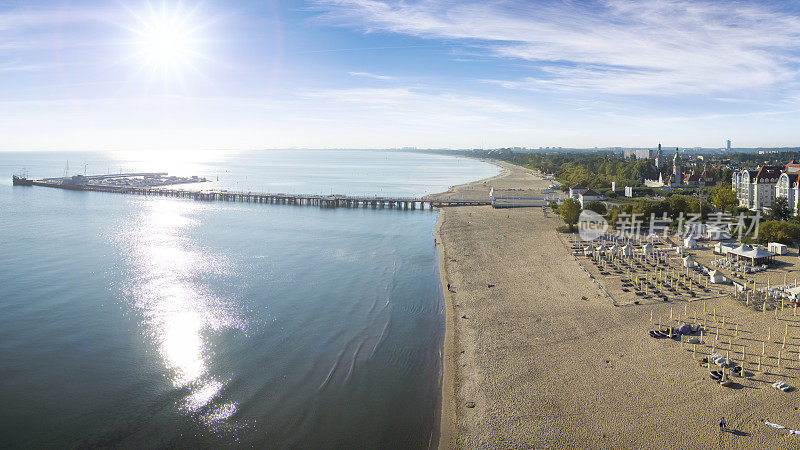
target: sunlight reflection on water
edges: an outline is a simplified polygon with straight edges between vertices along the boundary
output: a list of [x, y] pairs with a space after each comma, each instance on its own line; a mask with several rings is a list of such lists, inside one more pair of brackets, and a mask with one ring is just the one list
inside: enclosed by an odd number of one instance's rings
[[120, 235], [129, 262], [136, 275], [130, 280], [126, 293], [135, 308], [143, 317], [147, 332], [157, 348], [158, 353], [174, 388], [188, 393], [178, 406], [187, 413], [199, 413], [206, 424], [227, 420], [237, 411], [237, 403], [214, 404], [225, 388], [226, 383], [213, 377], [209, 369], [212, 356], [212, 344], [206, 336], [207, 332], [227, 328], [244, 328], [244, 320], [230, 313], [225, 301], [214, 296], [203, 283], [209, 275], [222, 274], [229, 270], [229, 262], [222, 256], [205, 254], [189, 236], [189, 231], [198, 224], [190, 217], [201, 205], [188, 202], [177, 202], [161, 199], [142, 200], [142, 213], [133, 224], [127, 224]]
[[175, 175], [200, 175], [211, 179], [201, 187], [272, 192], [383, 194], [414, 196], [446, 190], [449, 185], [498, 174], [496, 168], [474, 161], [400, 152], [278, 150], [199, 159], [194, 154], [132, 153], [124, 161], [101, 153], [7, 153], [0, 156], [0, 167], [8, 172], [0, 181], [0, 225], [8, 234], [2, 239], [0, 345], [8, 352], [0, 360], [0, 395], [8, 406], [3, 422], [3, 446], [13, 448], [39, 447], [340, 448], [428, 448], [435, 430], [443, 318], [433, 233], [437, 217], [434, 211], [335, 209], [188, 200], [10, 187], [11, 173], [27, 167], [35, 177], [62, 176], [65, 160], [91, 173], [167, 171]]

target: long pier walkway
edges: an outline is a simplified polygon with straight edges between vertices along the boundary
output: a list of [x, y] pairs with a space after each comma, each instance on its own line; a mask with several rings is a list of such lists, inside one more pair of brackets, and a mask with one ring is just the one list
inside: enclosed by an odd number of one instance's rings
[[446, 206], [467, 206], [492, 205], [491, 198], [473, 199], [460, 199], [448, 198], [444, 199], [403, 197], [384, 197], [300, 194], [266, 193], [239, 192], [223, 190], [195, 190], [143, 187], [125, 187], [92, 185], [74, 186], [57, 184], [43, 180], [33, 180], [31, 185], [73, 190], [101, 192], [194, 199], [200, 201], [220, 201], [277, 204], [312, 206], [327, 208], [390, 208], [408, 210], [422, 209]]

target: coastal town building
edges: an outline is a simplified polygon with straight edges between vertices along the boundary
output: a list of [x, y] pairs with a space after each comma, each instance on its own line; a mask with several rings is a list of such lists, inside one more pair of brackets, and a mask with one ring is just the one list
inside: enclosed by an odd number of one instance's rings
[[679, 152], [679, 150], [676, 146], [675, 154], [673, 158], [673, 169], [672, 171], [673, 181], [680, 183], [681, 179], [681, 170]]
[[666, 189], [679, 188], [693, 188], [704, 187], [714, 183], [705, 171], [699, 174], [692, 173], [684, 174], [683, 162], [679, 152], [679, 148], [675, 148], [675, 153], [672, 159], [672, 165], [671, 170], [665, 170], [668, 166], [664, 164], [661, 158], [660, 144], [656, 156], [656, 166], [659, 170], [659, 175], [658, 179], [644, 179], [645, 186], [650, 187]]
[[75, 186], [84, 186], [88, 184], [88, 178], [83, 175], [74, 175], [73, 177], [62, 179], [62, 185]]
[[569, 197], [577, 200], [578, 199], [581, 192], [587, 190], [587, 188], [580, 185], [575, 185], [569, 188]]
[[581, 208], [585, 208], [588, 203], [595, 200], [601, 200], [604, 198], [600, 194], [590, 189], [586, 189], [579, 193], [579, 197], [578, 199], [581, 204]]
[[[739, 206], [754, 210], [768, 210], [772, 205], [779, 190], [778, 185], [780, 179], [786, 168], [783, 166], [762, 166], [756, 169], [743, 169], [737, 172], [732, 175], [732, 188], [736, 194], [739, 201]], [[785, 196], [789, 199], [788, 193], [780, 190], [781, 194]], [[790, 183], [789, 178], [785, 182]], [[794, 198], [797, 198], [796, 192]]]
[[650, 159], [654, 157], [654, 153], [652, 149], [624, 149], [623, 154], [625, 159], [635, 159], [639, 160], [646, 159]]
[[662, 150], [661, 145], [659, 142], [658, 147], [658, 148], [655, 155], [654, 162], [656, 168], [657, 168], [660, 172], [663, 167], [662, 154]]
[[684, 176], [683, 185], [686, 187], [694, 188], [712, 186], [715, 184], [715, 180], [705, 171], [704, 171], [699, 174], [696, 174], [693, 172]]
[[791, 173], [785, 172], [780, 175], [778, 183], [776, 185], [776, 197], [783, 197], [787, 198], [790, 209], [791, 208], [794, 215], [798, 214], [798, 209], [797, 205], [798, 199], [798, 173]]
[[570, 188], [569, 193], [569, 198], [575, 199], [579, 201], [582, 207], [584, 207], [590, 202], [594, 200], [603, 200], [603, 196], [593, 190], [587, 188], [580, 185], [575, 185]]
[[785, 169], [786, 172], [792, 174], [796, 174], [800, 173], [800, 163], [794, 160], [793, 160], [786, 164]]

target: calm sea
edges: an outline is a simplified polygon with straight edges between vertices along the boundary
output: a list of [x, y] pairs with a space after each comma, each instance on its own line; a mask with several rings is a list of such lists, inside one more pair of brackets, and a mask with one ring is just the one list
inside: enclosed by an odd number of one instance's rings
[[498, 168], [467, 159], [397, 152], [288, 150], [241, 154], [162, 154], [0, 153], [0, 406], [0, 445], [11, 447], [70, 446], [213, 447], [238, 445], [299, 448], [428, 447], [436, 432], [444, 312], [433, 235], [437, 212], [357, 209], [325, 209], [304, 206], [222, 203], [11, 186], [10, 176], [24, 168], [34, 177], [127, 171], [167, 171], [175, 175], [203, 175], [215, 181], [198, 187], [272, 192], [419, 195], [445, 190], [448, 186], [495, 175]]

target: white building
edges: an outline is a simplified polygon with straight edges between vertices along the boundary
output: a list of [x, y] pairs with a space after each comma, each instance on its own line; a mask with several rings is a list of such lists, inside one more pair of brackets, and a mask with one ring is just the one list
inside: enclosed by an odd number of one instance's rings
[[732, 186], [732, 189], [735, 193], [739, 202], [739, 207], [749, 207], [750, 199], [752, 195], [750, 191], [751, 185], [749, 182], [750, 178], [755, 177], [755, 171], [748, 169], [743, 169], [733, 173], [731, 182]]
[[798, 214], [798, 195], [798, 173], [790, 173], [784, 172], [779, 178], [779, 180], [775, 188], [776, 192], [774, 196], [787, 198], [789, 206], [791, 209], [794, 215]]
[[736, 193], [739, 200], [739, 206], [754, 210], [762, 210], [770, 208], [775, 199], [776, 191], [775, 187], [778, 182], [781, 175], [784, 171], [784, 167], [780, 166], [762, 166], [755, 170], [751, 169], [743, 169], [732, 176], [732, 188]]
[[769, 243], [768, 244], [768, 251], [774, 253], [778, 255], [786, 255], [788, 252], [788, 247], [784, 244], [773, 242]]
[[595, 200], [602, 200], [602, 196], [591, 189], [587, 189], [579, 193], [578, 199], [581, 204], [581, 208], [585, 208], [588, 203]]
[[711, 283], [718, 284], [726, 283], [727, 279], [720, 271], [716, 270], [713, 270], [709, 272], [709, 278]]
[[569, 197], [577, 200], [578, 199], [581, 192], [586, 190], [588, 189], [584, 187], [579, 185], [574, 185], [576, 186], [572, 186], [569, 190]]

